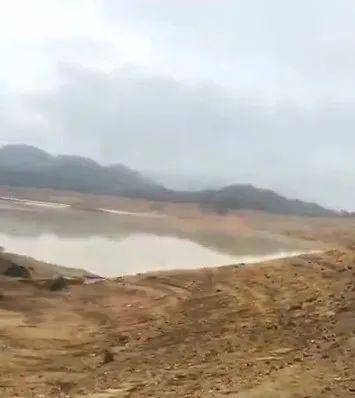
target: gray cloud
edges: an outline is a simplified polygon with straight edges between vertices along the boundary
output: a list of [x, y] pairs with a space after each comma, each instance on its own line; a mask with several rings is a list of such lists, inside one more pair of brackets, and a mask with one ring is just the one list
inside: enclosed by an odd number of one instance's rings
[[137, 0], [130, 2], [125, 7], [112, 0], [108, 4], [107, 13], [108, 19], [116, 23], [118, 19], [122, 24], [133, 23], [136, 29], [156, 43], [167, 55], [180, 70], [186, 69], [186, 75], [195, 74], [241, 88], [258, 91], [264, 96], [281, 96], [301, 99], [301, 101], [317, 99], [323, 95], [340, 100], [345, 97], [355, 100], [355, 94], [349, 88], [349, 83], [355, 84], [354, 68], [355, 64], [355, 4], [350, 0], [339, 0], [336, 4], [330, 0], [302, 0], [288, 4], [282, 0], [220, 1], [174, 1], [170, 2], [158, 1]]
[[[81, 13], [78, 1], [64, 3], [63, 9], [52, 12], [60, 28], [51, 30], [50, 37], [39, 30], [22, 38], [20, 26], [10, 47], [0, 36], [0, 48], [4, 61], [0, 76], [0, 143], [23, 142], [40, 146], [53, 152], [75, 153], [93, 157], [103, 162], [123, 162], [181, 187], [191, 180], [196, 187], [236, 182], [248, 182], [278, 190], [287, 195], [318, 201], [326, 205], [354, 208], [355, 162], [353, 158], [355, 119], [355, 3], [351, 0], [303, 0], [287, 4], [281, 0], [222, 1], [144, 0], [98, 2], [85, 0], [90, 6]], [[38, 26], [35, 13], [28, 16], [30, 29]], [[9, 33], [15, 34], [12, 25]]]
[[354, 186], [355, 181], [349, 173], [354, 163], [350, 149], [355, 145], [355, 137], [352, 133], [355, 122], [355, 115], [352, 107], [319, 104], [311, 108], [303, 107], [293, 103], [271, 107], [251, 98], [241, 100], [231, 91], [215, 86], [182, 83], [172, 79], [121, 69], [109, 73], [70, 66], [61, 70], [62, 84], [55, 90], [27, 97], [33, 110], [47, 122], [55, 143], [52, 147], [61, 151], [84, 154], [105, 162], [120, 161], [136, 168], [164, 174], [183, 175], [220, 176], [221, 180], [228, 182], [251, 182], [273, 188], [280, 188], [283, 192], [341, 206], [351, 206], [350, 200], [336, 199], [314, 190], [315, 186], [333, 183], [337, 175], [347, 176], [348, 183]]

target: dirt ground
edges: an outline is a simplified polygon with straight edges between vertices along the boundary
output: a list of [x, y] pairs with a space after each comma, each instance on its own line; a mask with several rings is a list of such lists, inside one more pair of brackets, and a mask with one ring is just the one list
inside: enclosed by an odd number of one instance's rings
[[343, 249], [316, 255], [308, 255], [251, 266], [234, 266], [210, 269], [139, 275], [89, 284], [78, 278], [71, 280], [67, 289], [51, 292], [46, 281], [35, 278], [30, 280], [0, 276], [0, 397], [89, 397], [93, 398], [144, 397], [234, 397], [242, 398], [307, 397], [355, 397], [355, 252]]

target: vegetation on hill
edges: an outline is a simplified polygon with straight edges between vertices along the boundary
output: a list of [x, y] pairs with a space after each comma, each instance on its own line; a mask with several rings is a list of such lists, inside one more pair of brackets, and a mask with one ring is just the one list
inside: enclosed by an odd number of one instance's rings
[[164, 191], [164, 188], [150, 181], [139, 174], [122, 165], [102, 166], [90, 159], [77, 156], [53, 156], [35, 147], [23, 145], [9, 145], [0, 149], [0, 185], [35, 187], [36, 188], [49, 188], [65, 190], [71, 190], [85, 193], [122, 195], [135, 194], [155, 193], [160, 191]]
[[136, 172], [121, 164], [103, 166], [90, 159], [77, 156], [53, 156], [35, 147], [23, 145], [10, 145], [0, 148], [0, 185], [71, 190], [86, 193], [116, 195], [148, 199], [148, 200], [198, 203], [202, 208], [216, 210], [221, 213], [225, 213], [231, 210], [242, 209], [262, 210], [274, 213], [314, 216], [328, 216], [336, 213], [313, 203], [309, 203], [298, 200], [288, 199], [270, 190], [259, 189], [250, 185], [232, 185], [216, 190], [206, 190], [194, 192], [186, 191], [173, 191], [155, 183]]

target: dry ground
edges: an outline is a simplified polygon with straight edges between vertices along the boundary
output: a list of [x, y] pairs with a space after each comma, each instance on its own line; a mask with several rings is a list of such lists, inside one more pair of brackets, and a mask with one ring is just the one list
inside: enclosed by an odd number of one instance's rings
[[78, 280], [72, 281], [68, 290], [50, 293], [45, 282], [39, 280], [25, 281], [0, 276], [0, 397], [89, 397], [93, 398], [136, 397], [234, 397], [242, 398], [307, 397], [354, 397], [355, 391], [355, 253], [348, 250], [334, 250], [320, 255], [310, 255], [252, 266], [242, 267], [234, 266], [194, 271], [151, 274], [117, 279], [94, 284], [85, 284]]

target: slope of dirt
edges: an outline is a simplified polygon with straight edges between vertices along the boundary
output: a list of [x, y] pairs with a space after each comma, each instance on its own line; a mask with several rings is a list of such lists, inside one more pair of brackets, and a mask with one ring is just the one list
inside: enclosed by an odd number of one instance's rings
[[47, 263], [27, 256], [5, 252], [0, 249], [0, 275], [5, 275], [10, 267], [25, 268], [29, 274], [28, 277], [34, 279], [45, 279], [63, 276], [70, 278], [83, 278], [94, 275], [82, 269], [70, 268]]
[[89, 397], [93, 398], [144, 397], [192, 397], [283, 398], [353, 397], [355, 392], [355, 253], [349, 250], [333, 250], [324, 254], [303, 256], [246, 267], [234, 267], [151, 274], [116, 279], [88, 285], [79, 279], [63, 291], [50, 292], [46, 284], [37, 280], [26, 281], [0, 276], [0, 397]]

